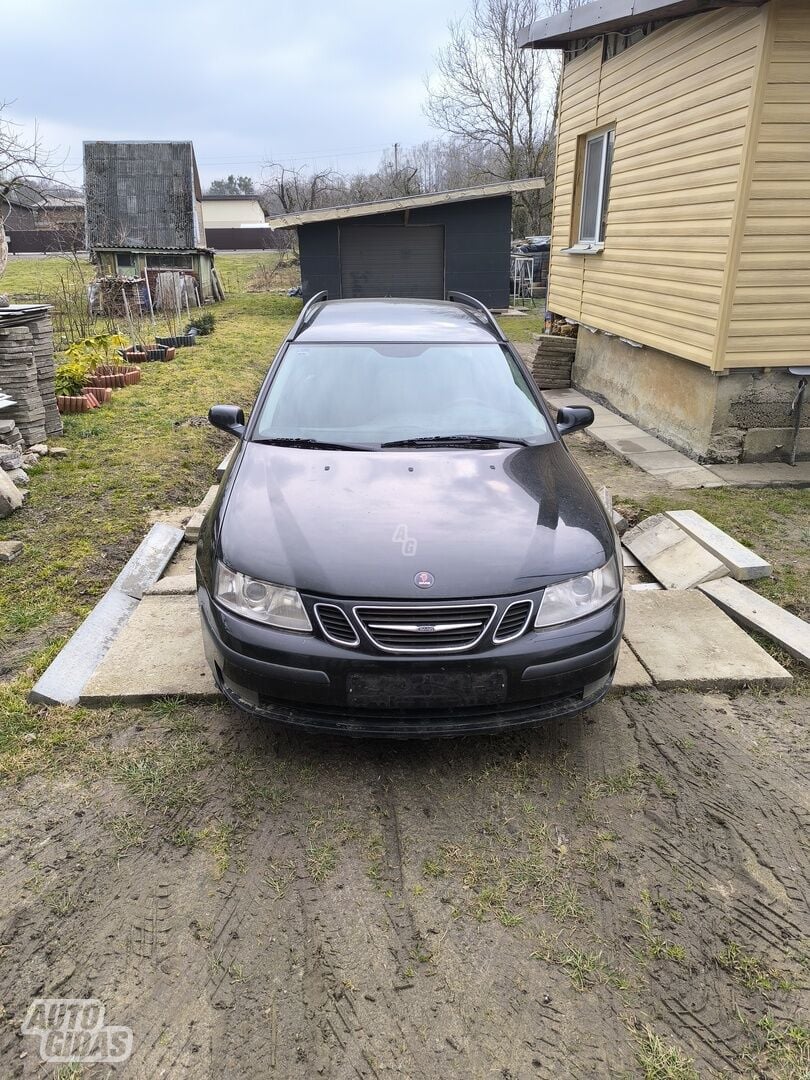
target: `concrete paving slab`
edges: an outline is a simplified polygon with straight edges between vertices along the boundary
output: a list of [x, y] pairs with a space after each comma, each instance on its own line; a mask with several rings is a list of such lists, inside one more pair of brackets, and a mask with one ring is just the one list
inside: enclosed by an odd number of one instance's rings
[[201, 503], [194, 512], [186, 525], [184, 538], [187, 543], [196, 543], [199, 537], [199, 533], [204, 519], [208, 511], [211, 507], [219, 491], [219, 485], [212, 485], [209, 489]]
[[690, 510], [665, 511], [665, 516], [674, 521], [680, 527], [727, 566], [732, 577], [739, 581], [752, 580], [772, 575], [772, 569], [769, 563], [754, 552], [744, 546], [699, 514]]
[[623, 454], [628, 460], [652, 474], [674, 470], [696, 467], [700, 467], [684, 454], [670, 448], [646, 452]]
[[730, 578], [705, 583], [699, 589], [737, 622], [763, 633], [796, 658], [806, 664], [810, 664], [810, 624], [758, 594], [753, 590]]
[[638, 524], [624, 536], [623, 543], [658, 581], [668, 589], [689, 589], [702, 582], [728, 575], [727, 567], [664, 515], [653, 515]]
[[791, 680], [791, 675], [718, 608], [701, 591], [631, 591], [625, 594], [626, 616], [624, 637], [659, 688], [721, 689], [727, 690], [746, 685], [787, 685]]
[[192, 593], [196, 593], [196, 578], [194, 574], [175, 574], [169, 576], [165, 576], [158, 581], [145, 592], [144, 596], [161, 595], [176, 595]]
[[726, 481], [716, 475], [709, 469], [693, 463], [690, 467], [659, 471], [652, 474], [657, 479], [667, 483], [670, 487], [682, 490], [704, 488], [717, 488], [726, 486]]
[[651, 677], [624, 640], [621, 645], [617, 667], [610, 693], [614, 695], [623, 693], [629, 690], [644, 687], [649, 687], [653, 685]]
[[626, 570], [640, 567], [639, 561], [626, 546], [622, 543], [621, 549], [623, 565]]
[[217, 698], [218, 694], [204, 656], [199, 614], [195, 597], [191, 595], [145, 596], [115, 641], [103, 661], [85, 687], [80, 699], [83, 704], [100, 705], [113, 701], [136, 702], [158, 697], [182, 695], [199, 699]]
[[103, 597], [45, 671], [29, 693], [29, 700], [36, 703], [74, 705], [78, 703], [83, 689], [110, 648], [117, 635], [138, 606], [139, 601], [113, 587]]
[[796, 487], [803, 488], [810, 487], [810, 461], [802, 461], [792, 467], [786, 463], [745, 463], [725, 465], [712, 465], [710, 470], [730, 485], [748, 487]]
[[193, 576], [195, 571], [196, 545], [188, 544], [185, 543], [180, 545], [174, 557], [164, 572], [163, 579], [172, 576]]
[[632, 434], [626, 435], [621, 432], [618, 436], [612, 433], [604, 439], [605, 445], [619, 454], [624, 456], [666, 451], [669, 447], [653, 436], [648, 435], [636, 436]]
[[234, 446], [225, 456], [216, 468], [215, 473], [217, 480], [220, 481], [228, 467], [232, 458], [236, 451], [236, 446]]
[[145, 590], [157, 581], [182, 541], [184, 533], [181, 529], [165, 523], [156, 523], [152, 527], [113, 583], [113, 587], [135, 599], [141, 599]]

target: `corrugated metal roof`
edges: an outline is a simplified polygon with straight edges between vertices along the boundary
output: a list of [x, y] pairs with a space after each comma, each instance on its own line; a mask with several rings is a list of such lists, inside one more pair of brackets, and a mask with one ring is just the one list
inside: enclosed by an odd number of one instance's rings
[[458, 189], [346, 205], [287, 214], [269, 218], [268, 223], [273, 230], [326, 221], [337, 220], [381, 214], [389, 212], [499, 196], [522, 191], [542, 189], [546, 186], [543, 178], [535, 177]]
[[156, 248], [165, 250], [192, 249], [205, 242], [197, 217], [195, 203], [201, 194], [192, 142], [84, 142], [84, 163], [88, 246], [92, 249]]
[[760, 7], [769, 0], [667, 0], [600, 0], [596, 0], [566, 13], [537, 21], [521, 29], [517, 35], [520, 46], [541, 49], [564, 48], [569, 42], [586, 37], [618, 31], [650, 20], [681, 17], [729, 7]]

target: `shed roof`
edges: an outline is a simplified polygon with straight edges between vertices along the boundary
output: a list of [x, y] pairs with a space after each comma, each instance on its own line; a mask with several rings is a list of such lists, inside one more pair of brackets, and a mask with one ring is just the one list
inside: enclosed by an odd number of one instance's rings
[[594, 0], [570, 11], [549, 18], [536, 21], [520, 30], [518, 34], [518, 41], [521, 46], [542, 49], [564, 48], [570, 42], [585, 37], [614, 32], [651, 20], [681, 17], [729, 7], [759, 7], [768, 0]]
[[544, 178], [534, 177], [457, 189], [387, 199], [298, 212], [268, 218], [268, 224], [273, 230], [326, 221], [347, 219], [387, 213], [393, 211], [419, 208], [500, 196], [528, 190], [542, 189], [545, 185]]
[[195, 203], [201, 194], [192, 142], [93, 141], [84, 143], [84, 162], [88, 245], [93, 249], [193, 249], [204, 241], [195, 213]]

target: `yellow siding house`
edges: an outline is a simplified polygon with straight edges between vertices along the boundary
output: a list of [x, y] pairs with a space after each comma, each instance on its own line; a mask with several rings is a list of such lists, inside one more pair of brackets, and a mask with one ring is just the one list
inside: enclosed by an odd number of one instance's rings
[[[557, 149], [548, 309], [579, 324], [574, 383], [696, 457], [715, 461], [778, 459], [785, 456], [793, 437], [791, 408], [800, 376], [789, 369], [810, 365], [810, 0], [600, 0], [522, 30], [525, 46], [564, 51], [558, 118]], [[810, 426], [800, 432], [798, 458], [810, 456]]]

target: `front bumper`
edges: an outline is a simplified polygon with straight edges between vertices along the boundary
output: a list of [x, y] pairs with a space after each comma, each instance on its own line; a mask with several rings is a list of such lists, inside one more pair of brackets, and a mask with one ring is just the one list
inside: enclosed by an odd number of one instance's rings
[[198, 589], [205, 653], [219, 690], [237, 707], [274, 722], [312, 732], [399, 738], [446, 736], [524, 727], [549, 719], [573, 715], [597, 703], [607, 693], [616, 665], [625, 616], [622, 596], [597, 613], [563, 626], [529, 631], [513, 641], [458, 654], [394, 655], [342, 647], [313, 634], [297, 634], [277, 630], [242, 618], [213, 603], [206, 589]]

